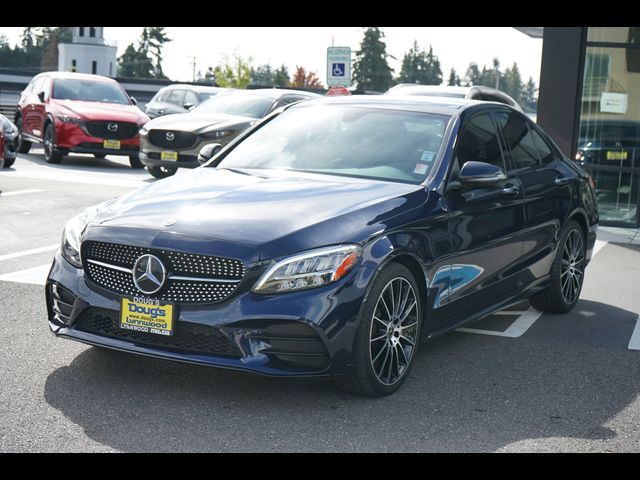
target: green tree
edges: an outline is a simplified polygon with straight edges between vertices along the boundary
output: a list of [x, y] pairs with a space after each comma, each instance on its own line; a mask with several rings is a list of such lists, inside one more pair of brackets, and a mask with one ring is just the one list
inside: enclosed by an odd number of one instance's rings
[[519, 103], [522, 104], [524, 99], [524, 86], [517, 64], [515, 61], [511, 68], [507, 68], [504, 73], [501, 80], [501, 89]]
[[165, 31], [164, 32], [165, 27], [145, 27], [145, 31], [147, 29], [147, 44], [146, 53], [148, 51], [155, 60], [154, 69], [154, 77], [160, 79], [164, 79], [168, 78], [164, 74], [162, 68], [162, 51], [164, 44], [173, 41], [167, 35]]
[[431, 45], [428, 52], [419, 48], [417, 41], [414, 40], [412, 48], [404, 55], [401, 70], [398, 81], [405, 83], [415, 83], [429, 85], [440, 85], [442, 82], [442, 73], [439, 60], [437, 56], [433, 54], [433, 50]]
[[119, 76], [126, 78], [167, 78], [163, 73], [161, 64], [162, 60], [162, 49], [164, 44], [173, 40], [167, 37], [163, 27], [144, 27], [136, 47], [133, 43], [129, 44], [123, 53], [118, 59]]
[[251, 57], [245, 59], [239, 55], [234, 54], [232, 59], [227, 56], [224, 57], [222, 63], [214, 68], [214, 73], [216, 84], [221, 87], [234, 88], [245, 88], [251, 83]]
[[387, 59], [391, 56], [386, 53], [386, 45], [383, 39], [385, 34], [377, 27], [367, 27], [364, 32], [364, 36], [359, 49], [356, 53], [353, 72], [353, 80], [359, 91], [370, 91], [385, 92], [393, 83], [393, 70], [389, 65]]
[[283, 63], [279, 68], [275, 70], [274, 75], [273, 82], [274, 86], [285, 87], [289, 86], [289, 74], [288, 69]]
[[451, 69], [448, 81], [448, 85], [451, 86], [457, 86], [461, 85], [461, 80], [459, 76], [457, 74], [454, 68], [451, 68]]
[[524, 95], [523, 102], [529, 109], [533, 110], [537, 110], [537, 88], [535, 83], [532, 77], [529, 78], [524, 88]]
[[263, 64], [254, 69], [253, 67], [251, 70], [251, 84], [255, 85], [264, 86], [273, 86], [275, 83], [275, 72], [270, 64]]
[[482, 79], [482, 75], [477, 64], [472, 62], [467, 69], [465, 76], [465, 86], [479, 85]]
[[302, 67], [296, 65], [296, 71], [293, 77], [291, 82], [291, 86], [298, 88], [321, 89], [324, 87], [315, 72], [308, 72]]

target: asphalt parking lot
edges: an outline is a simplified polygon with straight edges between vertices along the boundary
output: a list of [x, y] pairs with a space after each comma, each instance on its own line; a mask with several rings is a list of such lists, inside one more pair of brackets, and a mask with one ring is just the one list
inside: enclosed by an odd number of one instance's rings
[[539, 313], [523, 304], [422, 345], [411, 377], [396, 395], [375, 400], [344, 394], [327, 381], [279, 380], [136, 356], [54, 338], [47, 327], [43, 284], [66, 219], [84, 208], [155, 180], [145, 171], [130, 170], [126, 157], [100, 160], [80, 155], [55, 166], [45, 164], [41, 152], [35, 148], [32, 154], [20, 156], [13, 168], [0, 172], [0, 331], [2, 335], [0, 381], [0, 452], [223, 451], [364, 451], [397, 452], [444, 451], [557, 451], [640, 452], [640, 247], [623, 234], [603, 233], [587, 275], [580, 302], [572, 313], [563, 316]]

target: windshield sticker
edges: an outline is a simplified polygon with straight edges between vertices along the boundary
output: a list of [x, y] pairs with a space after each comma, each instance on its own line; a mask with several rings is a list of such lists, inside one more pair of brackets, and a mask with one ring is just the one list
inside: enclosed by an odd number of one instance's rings
[[414, 172], [416, 174], [424, 174], [426, 173], [428, 169], [428, 165], [423, 163], [417, 163], [415, 167]]
[[420, 159], [421, 162], [425, 162], [429, 163], [432, 162], [435, 156], [435, 152], [427, 151], [423, 151], [423, 152]]

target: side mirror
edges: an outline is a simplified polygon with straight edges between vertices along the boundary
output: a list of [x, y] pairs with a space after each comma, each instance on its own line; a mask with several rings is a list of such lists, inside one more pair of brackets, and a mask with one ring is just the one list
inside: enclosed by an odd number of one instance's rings
[[205, 163], [215, 156], [222, 148], [222, 144], [214, 143], [212, 144], [208, 144], [202, 147], [199, 152], [197, 160], [201, 165]]
[[37, 95], [40, 100], [40, 101], [44, 103], [45, 99], [45, 93], [44, 91], [40, 91]]
[[136, 99], [136, 98], [131, 96], [130, 98], [133, 104], [133, 105], [137, 105], [138, 103]]
[[498, 166], [484, 162], [474, 161], [468, 161], [462, 167], [459, 174], [459, 180], [462, 185], [481, 186], [490, 186], [498, 183], [507, 180], [506, 174], [502, 168]]
[[184, 109], [188, 110], [188, 111], [194, 108], [195, 106], [194, 104], [190, 103], [184, 103], [183, 105]]

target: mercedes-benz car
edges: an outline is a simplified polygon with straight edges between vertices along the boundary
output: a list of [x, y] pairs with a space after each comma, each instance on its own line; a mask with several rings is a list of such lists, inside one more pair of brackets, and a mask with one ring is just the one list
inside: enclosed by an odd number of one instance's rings
[[44, 145], [45, 162], [53, 164], [61, 163], [65, 155], [72, 153], [88, 153], [100, 158], [110, 155], [128, 156], [131, 168], [144, 168], [138, 159], [139, 143], [138, 129], [150, 119], [137, 107], [135, 99], [129, 96], [121, 85], [113, 79], [99, 75], [62, 72], [44, 72], [35, 76], [21, 94], [18, 104], [15, 121], [19, 131], [18, 153], [28, 153], [33, 143]]
[[68, 222], [45, 285], [49, 326], [57, 336], [132, 353], [274, 376], [333, 377], [340, 387], [359, 394], [378, 396], [392, 394], [407, 380], [419, 349], [431, 338], [526, 299], [543, 312], [568, 313], [578, 301], [596, 235], [598, 214], [591, 177], [563, 155], [546, 133], [518, 111], [502, 104], [451, 99], [355, 97], [328, 98], [298, 103], [264, 118], [201, 166], [82, 211]]
[[199, 166], [198, 154], [203, 146], [210, 144], [226, 145], [238, 135], [257, 121], [275, 110], [286, 105], [320, 96], [314, 93], [296, 90], [276, 89], [233, 90], [217, 96], [203, 103], [186, 114], [168, 115], [152, 120], [140, 130], [141, 139], [140, 158], [152, 175], [158, 179], [173, 175], [179, 167], [192, 168]]
[[402, 96], [406, 95], [413, 96], [445, 97], [452, 98], [463, 98], [477, 100], [498, 102], [506, 104], [523, 113], [522, 108], [515, 99], [500, 90], [493, 88], [479, 85], [475, 86], [456, 86], [434, 85], [426, 85], [407, 83], [403, 83], [390, 88], [384, 95], [397, 96]]

